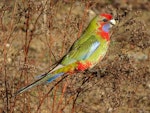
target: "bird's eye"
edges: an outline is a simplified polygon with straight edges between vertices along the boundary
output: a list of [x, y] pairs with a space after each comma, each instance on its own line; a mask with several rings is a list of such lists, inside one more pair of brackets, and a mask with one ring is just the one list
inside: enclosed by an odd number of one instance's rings
[[105, 22], [109, 21], [107, 19], [103, 19], [104, 23]]

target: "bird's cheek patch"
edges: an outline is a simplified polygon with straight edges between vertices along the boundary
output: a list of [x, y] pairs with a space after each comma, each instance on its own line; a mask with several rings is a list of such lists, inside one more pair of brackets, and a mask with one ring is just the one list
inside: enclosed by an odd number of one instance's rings
[[110, 24], [106, 24], [104, 25], [103, 25], [102, 29], [103, 31], [108, 33], [110, 29]]

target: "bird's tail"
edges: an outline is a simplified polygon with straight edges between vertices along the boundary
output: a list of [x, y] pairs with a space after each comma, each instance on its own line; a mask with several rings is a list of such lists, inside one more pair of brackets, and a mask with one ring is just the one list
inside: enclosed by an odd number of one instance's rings
[[30, 84], [29, 85], [22, 88], [18, 90], [15, 94], [16, 95], [17, 95], [26, 91], [32, 88], [33, 87], [34, 87], [43, 83], [48, 83], [52, 82], [52, 81], [68, 72], [70, 72], [70, 71], [75, 69], [74, 66], [74, 64], [69, 64], [71, 65], [65, 66], [59, 65], [47, 74], [43, 74], [37, 77], [38, 79], [34, 82]]
[[[31, 89], [31, 88], [43, 83], [47, 83], [51, 82], [60, 76], [64, 74], [65, 73], [60, 73], [53, 75], [53, 76], [50, 74], [49, 74], [45, 76], [41, 75], [44, 76], [40, 78], [27, 86], [24, 87], [18, 90], [15, 94], [16, 95], [17, 95], [26, 91], [30, 89]], [[48, 76], [52, 76], [53, 77], [48, 78]]]

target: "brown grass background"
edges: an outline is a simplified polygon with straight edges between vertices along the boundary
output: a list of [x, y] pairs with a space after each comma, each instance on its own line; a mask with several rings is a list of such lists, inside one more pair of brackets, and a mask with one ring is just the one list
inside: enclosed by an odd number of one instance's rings
[[[3, 113], [149, 113], [150, 111], [150, 30], [150, 0], [92, 0], [40, 0], [1, 0], [0, 3], [0, 112]], [[52, 68], [65, 54], [69, 49], [75, 40], [80, 37], [80, 36], [92, 18], [96, 15], [104, 12], [107, 13], [112, 13], [117, 20], [117, 24], [111, 31], [111, 44], [106, 56], [100, 63], [91, 70], [63, 77], [49, 84], [36, 87], [29, 91], [14, 97], [13, 94], [20, 88], [34, 81], [36, 76], [46, 72]]]

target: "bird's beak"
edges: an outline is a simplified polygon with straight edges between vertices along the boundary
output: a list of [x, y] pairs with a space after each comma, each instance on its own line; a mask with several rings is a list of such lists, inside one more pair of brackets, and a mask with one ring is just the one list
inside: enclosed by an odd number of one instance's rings
[[109, 21], [112, 26], [116, 24], [116, 23], [115, 19], [112, 19]]

